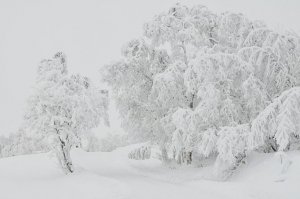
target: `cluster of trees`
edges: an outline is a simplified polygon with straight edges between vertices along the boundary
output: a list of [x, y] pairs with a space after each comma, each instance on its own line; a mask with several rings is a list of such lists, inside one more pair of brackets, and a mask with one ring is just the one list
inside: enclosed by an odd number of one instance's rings
[[300, 40], [297, 34], [289, 32], [279, 33], [267, 27], [264, 23], [247, 19], [244, 15], [227, 12], [219, 15], [212, 12], [203, 6], [188, 7], [181, 4], [177, 4], [166, 12], [159, 14], [152, 20], [144, 25], [144, 32], [142, 36], [127, 43], [122, 50], [122, 59], [115, 63], [105, 66], [105, 73], [102, 79], [111, 89], [122, 119], [122, 125], [132, 138], [149, 141], [160, 146], [163, 160], [167, 161], [174, 160], [180, 164], [193, 162], [193, 153], [197, 152], [203, 158], [216, 157], [216, 172], [223, 176], [239, 165], [249, 150], [280, 151], [288, 150], [290, 145], [299, 141], [300, 91], [297, 87], [300, 83]]
[[[178, 3], [166, 12], [161, 13], [144, 25], [144, 32], [142, 36], [127, 43], [122, 50], [123, 58], [117, 62], [105, 66], [102, 72], [102, 79], [111, 90], [122, 120], [122, 126], [128, 133], [128, 139], [132, 141], [146, 141], [159, 146], [162, 161], [167, 162], [173, 161], [179, 164], [187, 164], [215, 157], [215, 167], [218, 175], [225, 178], [243, 161], [249, 151], [256, 150], [267, 152], [288, 150], [300, 146], [300, 38], [292, 32], [279, 33], [267, 27], [264, 23], [247, 19], [244, 15], [232, 13], [215, 14], [203, 6], [188, 7]], [[56, 53], [52, 59], [43, 60], [38, 67], [35, 91], [29, 100], [23, 129], [9, 138], [0, 138], [0, 155], [5, 156], [52, 150], [56, 155], [63, 170], [67, 173], [74, 171], [70, 154], [71, 147], [80, 147], [86, 139], [90, 151], [99, 150], [101, 145], [108, 151], [125, 142], [123, 137], [109, 137], [102, 143], [90, 134], [90, 129], [95, 127], [102, 121], [108, 125], [108, 91], [97, 88], [86, 76], [68, 74], [66, 56], [62, 53]], [[132, 151], [128, 156], [132, 159], [148, 159], [151, 154], [151, 146], [145, 146]]]
[[3, 157], [7, 157], [19, 155], [30, 154], [40, 152], [44, 152], [49, 151], [49, 150], [47, 146], [44, 142], [43, 137], [39, 136], [31, 136], [24, 132], [23, 128], [21, 128], [15, 133], [13, 133], [9, 135], [9, 137], [0, 136], [0, 158]]

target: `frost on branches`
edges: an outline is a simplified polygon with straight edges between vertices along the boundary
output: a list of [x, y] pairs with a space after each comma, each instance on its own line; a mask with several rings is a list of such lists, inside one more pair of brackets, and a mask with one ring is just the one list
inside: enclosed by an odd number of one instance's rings
[[122, 118], [124, 128], [135, 139], [151, 142], [160, 146], [163, 160], [173, 159], [180, 164], [193, 162], [193, 155], [196, 151], [203, 158], [211, 158], [217, 156], [216, 167], [225, 170], [235, 169], [246, 155], [246, 149], [262, 145], [267, 142], [266, 137], [272, 137], [282, 150], [288, 147], [293, 137], [298, 138], [295, 132], [298, 127], [294, 121], [296, 113], [287, 108], [295, 105], [296, 94], [289, 95], [281, 111], [272, 108], [277, 102], [276, 98], [289, 89], [300, 85], [300, 41], [297, 35], [287, 32], [283, 34], [273, 31], [262, 22], [249, 20], [244, 15], [226, 12], [219, 15], [212, 12], [203, 6], [188, 7], [181, 4], [177, 4], [167, 11], [155, 16], [153, 20], [144, 25], [144, 34], [139, 38], [128, 42], [123, 49], [123, 58], [116, 63], [105, 66], [103, 79], [111, 89]]
[[269, 105], [265, 110], [260, 113], [256, 119], [252, 122], [251, 133], [249, 136], [249, 146], [253, 149], [266, 146], [266, 142], [270, 143], [270, 138], [274, 145], [270, 145], [274, 151], [282, 151], [290, 149], [292, 147], [299, 145], [300, 129], [300, 87], [295, 87], [284, 92]]
[[67, 173], [74, 171], [70, 154], [70, 149], [74, 146], [79, 146], [80, 142], [81, 134], [98, 125], [102, 118], [108, 124], [107, 111], [107, 92], [96, 89], [88, 78], [77, 75], [69, 75], [67, 69], [66, 56], [62, 53], [56, 53], [52, 59], [44, 60], [40, 63], [37, 73], [37, 78], [35, 88], [35, 92], [29, 100], [28, 107], [25, 117], [26, 124], [28, 131], [36, 136], [42, 136], [47, 141], [48, 147], [52, 149], [55, 153], [63, 170]]
[[225, 179], [229, 176], [234, 169], [241, 164], [243, 160], [246, 156], [247, 148], [247, 136], [250, 131], [248, 124], [239, 125], [234, 127], [222, 127], [218, 133], [219, 137], [216, 146], [218, 154], [215, 165], [215, 171], [218, 177]]

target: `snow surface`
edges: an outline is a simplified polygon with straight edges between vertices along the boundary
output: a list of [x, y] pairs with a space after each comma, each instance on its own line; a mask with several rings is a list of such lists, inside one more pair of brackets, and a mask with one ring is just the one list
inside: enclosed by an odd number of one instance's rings
[[128, 159], [127, 155], [129, 151], [137, 146], [131, 146], [120, 148], [112, 152], [85, 152], [79, 149], [73, 150], [72, 155], [76, 170], [75, 174], [67, 175], [63, 174], [61, 170], [57, 165], [56, 160], [50, 153], [29, 155], [0, 159], [0, 199], [7, 199], [101, 199], [165, 199], [170, 198], [174, 199], [185, 198], [218, 199], [216, 198], [229, 199], [281, 199], [285, 198], [292, 199], [298, 199], [300, 195], [300, 151], [296, 151], [288, 152], [288, 158], [292, 161], [286, 173], [281, 174], [281, 168], [279, 158], [273, 154], [260, 154], [256, 153], [250, 154], [247, 163], [240, 168], [229, 181], [223, 182], [210, 180], [211, 178], [212, 167], [197, 168], [191, 166], [187, 166], [174, 169], [162, 165], [160, 161], [154, 158], [141, 161]]

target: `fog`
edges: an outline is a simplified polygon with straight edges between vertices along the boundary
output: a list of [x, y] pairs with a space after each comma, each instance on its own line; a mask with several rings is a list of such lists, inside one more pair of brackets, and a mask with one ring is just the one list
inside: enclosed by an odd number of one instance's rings
[[[122, 45], [127, 41], [141, 35], [143, 23], [149, 20], [156, 14], [167, 9], [178, 1], [174, 0], [153, 0], [149, 1], [135, 0], [93, 0], [77, 1], [71, 0], [67, 1], [55, 0], [42, 1], [38, 0], [0, 0], [0, 135], [6, 135], [17, 130], [21, 123], [25, 105], [35, 80], [35, 71], [40, 60], [51, 57], [56, 51], [63, 51], [67, 56], [69, 70], [73, 73], [80, 73], [89, 77], [96, 83], [100, 83], [101, 66], [119, 58]], [[208, 0], [194, 1], [180, 1], [188, 5], [199, 4], [205, 5], [211, 10], [218, 12], [231, 11], [244, 13], [251, 19], [259, 19], [264, 21], [271, 27], [279, 31], [288, 30], [300, 33], [299, 19], [300, 15], [300, 2], [296, 0], [254, 0], [250, 1], [234, 0]]]

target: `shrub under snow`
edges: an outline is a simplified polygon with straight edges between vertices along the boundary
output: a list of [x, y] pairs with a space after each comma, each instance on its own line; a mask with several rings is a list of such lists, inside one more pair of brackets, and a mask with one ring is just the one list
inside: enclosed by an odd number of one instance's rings
[[128, 158], [130, 159], [141, 160], [149, 159], [151, 155], [151, 147], [149, 146], [142, 146], [133, 150], [128, 154]]

